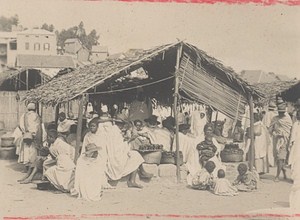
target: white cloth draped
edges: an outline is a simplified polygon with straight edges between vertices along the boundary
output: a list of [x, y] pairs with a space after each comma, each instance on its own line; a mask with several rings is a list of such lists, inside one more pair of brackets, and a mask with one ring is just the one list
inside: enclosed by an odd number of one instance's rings
[[[203, 136], [204, 132], [204, 127], [207, 122], [207, 120], [206, 116], [205, 112], [203, 111], [199, 111], [195, 110], [197, 111], [192, 112], [191, 117], [191, 126], [190, 131], [192, 135], [196, 137]], [[200, 116], [201, 112], [202, 113], [204, 113], [205, 115], [202, 119]]]
[[109, 177], [113, 180], [118, 180], [136, 170], [144, 161], [143, 157], [139, 153], [135, 151], [131, 151], [128, 143], [123, 141], [123, 137], [120, 130], [117, 126], [111, 124], [111, 122], [104, 123], [100, 123], [97, 132], [97, 136], [98, 134], [101, 141], [101, 146], [107, 150], [107, 157], [106, 172]]

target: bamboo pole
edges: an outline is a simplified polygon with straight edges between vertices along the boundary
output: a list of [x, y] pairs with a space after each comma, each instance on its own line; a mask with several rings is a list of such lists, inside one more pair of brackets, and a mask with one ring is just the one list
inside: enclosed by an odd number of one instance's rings
[[175, 69], [175, 82], [174, 101], [174, 113], [176, 129], [175, 133], [176, 143], [176, 155], [177, 159], [176, 162], [176, 166], [177, 182], [179, 183], [181, 180], [179, 158], [180, 158], [179, 153], [179, 137], [178, 132], [179, 134], [178, 116], [178, 107], [177, 105], [179, 93], [179, 83], [178, 74], [180, 62], [180, 60], [182, 49], [182, 45], [181, 43], [177, 50], [176, 71]]
[[29, 73], [27, 68], [26, 70], [26, 90], [30, 89], [29, 88]]
[[74, 161], [75, 165], [79, 156], [79, 152], [81, 141], [82, 132], [83, 118], [83, 111], [84, 99], [84, 95], [82, 95], [79, 100], [78, 118], [77, 126], [76, 139], [76, 143], [75, 154]]
[[250, 117], [250, 146], [249, 153], [250, 151], [249, 157], [249, 161], [250, 171], [252, 171], [254, 166], [254, 113], [253, 98], [251, 94], [249, 96], [249, 101]]
[[59, 104], [58, 103], [55, 107], [55, 122], [57, 126], [58, 123], [59, 109]]

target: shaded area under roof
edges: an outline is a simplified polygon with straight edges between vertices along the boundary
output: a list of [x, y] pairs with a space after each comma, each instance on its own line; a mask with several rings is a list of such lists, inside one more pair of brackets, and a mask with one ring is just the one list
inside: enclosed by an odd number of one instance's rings
[[299, 81], [295, 81], [297, 82], [289, 88], [283, 91], [282, 91], [280, 95], [284, 98], [285, 101], [296, 102], [300, 97], [300, 80], [297, 80]]

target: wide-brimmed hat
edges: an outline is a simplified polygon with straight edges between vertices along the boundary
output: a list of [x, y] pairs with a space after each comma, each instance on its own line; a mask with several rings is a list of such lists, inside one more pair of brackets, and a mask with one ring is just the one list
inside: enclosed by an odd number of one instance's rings
[[275, 110], [276, 108], [276, 104], [272, 101], [271, 100], [268, 106], [268, 109], [271, 110]]
[[277, 106], [277, 111], [280, 112], [286, 112], [286, 104], [284, 103], [281, 104]]
[[108, 122], [112, 122], [112, 118], [107, 114], [103, 114], [103, 115], [99, 117], [98, 122], [101, 123]]
[[170, 127], [175, 127], [175, 118], [171, 116], [168, 117], [164, 120], [162, 122], [163, 127], [169, 128]]
[[92, 143], [90, 144], [89, 144], [85, 147], [86, 151], [82, 154], [88, 154], [99, 150], [101, 149], [94, 144]]
[[155, 122], [156, 124], [160, 124], [160, 122], [156, 119], [159, 118], [155, 115], [151, 115], [151, 116], [143, 121], [148, 122]]

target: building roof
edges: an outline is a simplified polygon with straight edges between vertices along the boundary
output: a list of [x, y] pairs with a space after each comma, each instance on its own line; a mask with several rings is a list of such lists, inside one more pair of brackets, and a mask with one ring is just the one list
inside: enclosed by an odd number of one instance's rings
[[55, 35], [55, 33], [42, 29], [28, 29], [17, 33], [17, 35]]
[[106, 46], [94, 45], [93, 47], [92, 45], [91, 53], [108, 53], [108, 47]]
[[17, 32], [0, 32], [0, 40], [2, 38], [13, 39], [17, 38]]
[[[129, 73], [143, 66], [148, 66], [152, 65], [155, 69], [156, 61], [162, 62], [166, 59], [175, 61], [178, 48], [183, 44], [183, 49], [182, 62], [180, 68], [180, 79], [182, 83], [180, 87], [181, 91], [190, 98], [197, 101], [203, 101], [203, 103], [210, 105], [233, 118], [238, 110], [239, 112], [246, 102], [249, 94], [256, 96], [260, 95], [244, 81], [230, 68], [225, 66], [218, 60], [208, 55], [203, 51], [189, 44], [181, 42], [164, 45], [147, 50], [138, 51], [130, 57], [126, 57], [122, 59], [109, 59], [77, 69], [72, 72], [62, 75], [35, 89], [28, 92], [26, 100], [33, 100], [41, 102], [47, 105], [55, 104], [69, 101], [91, 90], [96, 86], [104, 85], [104, 82], [112, 82], [117, 79], [125, 76]], [[174, 77], [171, 72], [166, 74], [170, 74], [166, 78]], [[202, 67], [196, 62], [201, 62]], [[189, 81], [182, 80], [189, 78]], [[199, 66], [194, 69], [197, 64]], [[200, 82], [203, 86], [199, 85]], [[226, 97], [229, 97], [227, 101]]]
[[252, 85], [254, 84], [261, 83], [269, 83], [279, 81], [288, 81], [292, 80], [288, 77], [281, 75], [276, 74], [272, 72], [265, 72], [261, 70], [243, 70], [241, 73], [241, 78], [243, 79]]
[[18, 67], [27, 68], [74, 68], [75, 66], [73, 59], [69, 56], [49, 55], [17, 55], [17, 65]]

